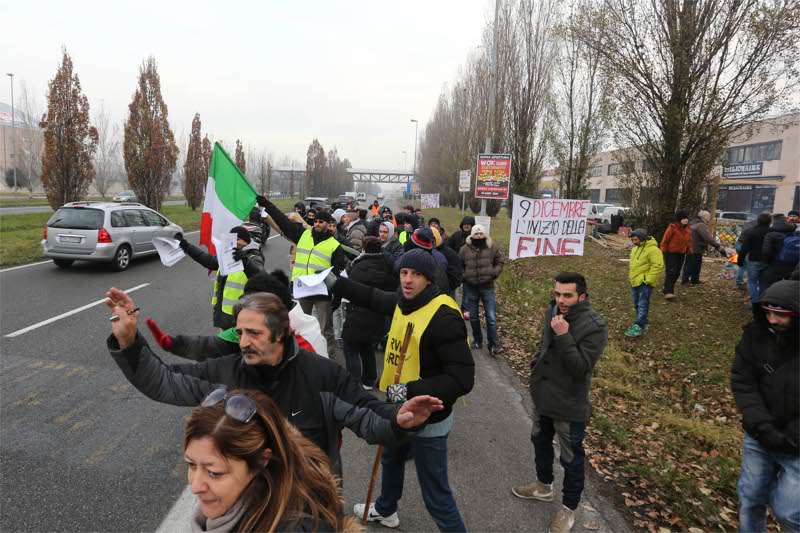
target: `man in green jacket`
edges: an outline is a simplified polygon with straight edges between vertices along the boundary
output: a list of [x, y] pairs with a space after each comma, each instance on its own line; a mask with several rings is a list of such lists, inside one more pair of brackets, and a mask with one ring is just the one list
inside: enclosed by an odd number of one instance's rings
[[662, 253], [655, 238], [648, 236], [645, 229], [636, 229], [630, 234], [633, 245], [630, 255], [629, 280], [631, 284], [631, 290], [636, 317], [636, 321], [630, 329], [625, 332], [626, 337], [640, 337], [649, 329], [648, 321], [649, 305], [654, 286], [658, 283], [659, 277], [664, 268], [664, 262]]

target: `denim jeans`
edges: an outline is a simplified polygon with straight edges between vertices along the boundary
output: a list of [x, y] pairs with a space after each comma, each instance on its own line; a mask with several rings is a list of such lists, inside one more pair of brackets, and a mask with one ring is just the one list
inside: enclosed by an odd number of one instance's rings
[[663, 292], [665, 294], [674, 294], [674, 287], [677, 280], [679, 278], [684, 261], [685, 254], [680, 253], [666, 252], [664, 255], [664, 260], [666, 269]]
[[757, 302], [766, 287], [763, 279], [764, 273], [768, 265], [760, 261], [749, 261], [748, 264], [747, 269], [748, 291], [751, 305]]
[[767, 505], [769, 505], [784, 531], [800, 531], [800, 502], [800, 457], [773, 453], [766, 450], [749, 434], [745, 434], [742, 456], [742, 465], [740, 478], [738, 484], [740, 531], [755, 532], [765, 532], [766, 528]]
[[381, 494], [375, 502], [376, 511], [386, 517], [397, 511], [398, 503], [402, 496], [406, 461], [409, 455], [413, 456], [422, 495], [426, 508], [437, 525], [440, 531], [466, 531], [466, 529], [449, 485], [448, 474], [447, 435], [435, 437], [415, 437], [409, 442], [399, 446], [385, 447], [381, 461], [382, 468], [381, 481]]
[[364, 343], [352, 343], [344, 340], [343, 349], [345, 360], [345, 366], [352, 376], [363, 384], [373, 387], [377, 379], [376, 358], [375, 360], [376, 344]]
[[495, 292], [493, 287], [488, 287], [484, 288], [480, 287], [464, 285], [463, 289], [464, 291], [463, 305], [468, 310], [470, 317], [470, 322], [474, 341], [481, 345], [483, 341], [483, 335], [480, 324], [479, 307], [481, 301], [483, 304], [486, 323], [488, 347], [491, 348], [497, 346], [496, 307]]
[[631, 287], [634, 309], [636, 313], [636, 323], [643, 329], [648, 323], [648, 317], [651, 295], [652, 295], [653, 287], [647, 284], [643, 284], [636, 287]]
[[571, 510], [577, 509], [585, 483], [585, 469], [584, 462], [585, 454], [583, 443], [586, 427], [586, 422], [572, 422], [555, 419], [539, 414], [534, 407], [531, 440], [534, 446], [536, 474], [538, 481], [545, 484], [552, 484], [554, 479], [553, 465], [554, 461], [554, 451], [553, 440], [557, 436], [559, 441], [560, 453], [560, 462], [564, 470], [564, 480], [562, 492], [562, 503]]
[[691, 283], [699, 283], [700, 274], [702, 266], [702, 253], [693, 254], [688, 254], [685, 260], [682, 277], [682, 282], [685, 283], [691, 281]]
[[[744, 266], [738, 268], [737, 273], [735, 280], [735, 287], [738, 288], [743, 284], [745, 272], [748, 270], [748, 265], [749, 261], [746, 257], [744, 261]], [[735, 244], [735, 249], [737, 253], [740, 253], [741, 248], [741, 244], [737, 241]]]

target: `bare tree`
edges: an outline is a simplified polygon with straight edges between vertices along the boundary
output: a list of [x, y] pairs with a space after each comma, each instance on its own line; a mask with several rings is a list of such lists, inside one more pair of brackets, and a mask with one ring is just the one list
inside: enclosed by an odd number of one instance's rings
[[567, 20], [562, 24], [555, 26], [554, 37], [558, 45], [558, 58], [552, 95], [549, 106], [548, 131], [551, 153], [559, 168], [559, 197], [582, 199], [589, 197], [588, 182], [597, 153], [601, 151], [611, 123], [611, 82], [602, 66], [600, 54], [581, 40], [578, 33], [584, 25], [591, 22], [591, 0], [577, 0], [568, 4], [569, 14]]
[[98, 132], [98, 145], [95, 157], [95, 167], [96, 171], [95, 182], [95, 188], [104, 199], [108, 191], [120, 171], [120, 159], [119, 159], [121, 143], [119, 125], [111, 120], [109, 112], [101, 101], [100, 107], [95, 113], [93, 118]]
[[38, 122], [43, 114], [43, 106], [40, 99], [30, 88], [25, 81], [21, 81], [19, 97], [16, 103], [17, 109], [21, 111], [25, 118], [24, 128], [21, 137], [21, 145], [18, 149], [18, 154], [19, 165], [27, 177], [23, 185], [29, 192], [29, 197], [41, 185], [42, 163], [42, 154], [44, 142], [42, 133], [38, 126]]
[[235, 163], [242, 173], [244, 175], [246, 175], [246, 162], [243, 145], [238, 138], [236, 141], [235, 156]]
[[800, 77], [797, 66], [800, 37], [800, 4], [795, 0], [698, 0], [682, 2], [671, 0], [605, 0], [593, 24], [583, 27], [581, 38], [599, 54], [614, 80], [613, 96], [618, 107], [614, 133], [617, 145], [635, 147], [635, 151], [625, 152], [629, 158], [638, 151], [639, 161], [628, 160], [628, 167], [639, 169], [638, 200], [644, 223], [653, 229], [664, 229], [677, 207], [695, 209], [703, 204], [704, 183], [712, 168], [720, 162], [723, 151], [733, 134], [771, 113], [788, 107]]

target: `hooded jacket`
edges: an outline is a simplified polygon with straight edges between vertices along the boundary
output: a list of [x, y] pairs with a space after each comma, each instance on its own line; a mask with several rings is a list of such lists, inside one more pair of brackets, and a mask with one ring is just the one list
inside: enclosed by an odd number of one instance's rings
[[659, 277], [664, 268], [664, 262], [662, 253], [654, 237], [648, 237], [646, 241], [637, 246], [634, 246], [630, 254], [629, 279], [632, 287], [637, 287], [643, 284], [654, 286], [658, 283]]
[[300, 216], [305, 219], [307, 212], [307, 211], [306, 207], [304, 203], [305, 202], [299, 201], [298, 202], [294, 204], [294, 208], [300, 208]]
[[468, 224], [474, 226], [476, 222], [474, 216], [465, 216], [462, 220], [459, 226], [459, 229], [450, 236], [448, 243], [453, 250], [458, 253], [463, 245], [465, 244], [466, 240], [470, 235], [470, 232], [464, 232], [463, 225]]
[[[407, 399], [422, 395], [431, 395], [443, 400], [444, 410], [432, 413], [427, 423], [432, 424], [443, 420], [451, 414], [453, 406], [458, 398], [469, 393], [473, 389], [475, 369], [471, 351], [468, 344], [466, 328], [461, 313], [443, 304], [435, 313], [420, 339], [420, 379], [407, 383]], [[421, 308], [439, 294], [433, 284], [411, 301], [404, 299], [401, 288], [393, 292], [382, 291], [341, 277], [334, 287], [335, 294], [349, 300], [353, 303], [384, 315], [392, 316], [397, 306], [405, 316]]]
[[[383, 335], [385, 320], [385, 316], [350, 302], [346, 306], [346, 315], [341, 337], [345, 342], [374, 344], [378, 342]], [[356, 282], [384, 291], [394, 291], [397, 287], [398, 281], [388, 267], [382, 253], [365, 253], [353, 260], [347, 268], [348, 278]]]
[[743, 267], [745, 259], [752, 261], [762, 261], [762, 250], [765, 237], [771, 229], [769, 224], [757, 224], [757, 225], [745, 231], [743, 235], [741, 247], [738, 255], [737, 262], [738, 266]]
[[475, 287], [489, 287], [493, 286], [494, 280], [500, 276], [504, 263], [504, 259], [499, 249], [490, 237], [486, 237], [486, 248], [477, 248], [473, 243], [471, 236], [466, 239], [465, 245], [460, 250], [459, 255], [464, 265], [464, 284]]
[[689, 226], [691, 230], [692, 247], [691, 252], [693, 254], [704, 254], [709, 246], [719, 249], [720, 245], [711, 234], [708, 224], [703, 219], [696, 217], [690, 222]]
[[143, 394], [152, 400], [172, 405], [193, 407], [199, 405], [211, 391], [221, 385], [231, 388], [254, 389], [265, 393], [275, 401], [284, 416], [306, 437], [317, 445], [331, 458], [335, 471], [341, 475], [340, 432], [345, 426], [371, 444], [396, 444], [415, 434], [397, 426], [396, 417], [399, 406], [383, 402], [365, 391], [349, 372], [335, 362], [299, 348], [294, 340], [284, 343], [284, 358], [278, 366], [246, 364], [240, 353], [195, 363], [168, 365], [155, 355], [141, 335], [137, 334], [134, 344], [121, 350], [115, 335], [108, 336], [107, 345], [110, 353], [128, 381]]
[[564, 317], [569, 324], [568, 333], [556, 336], [550, 325], [554, 314], [560, 313], [553, 300], [544, 314], [544, 328], [539, 346], [531, 364], [530, 390], [535, 408], [538, 413], [559, 420], [586, 422], [590, 414], [590, 405], [589, 394], [593, 369], [603, 352], [608, 338], [608, 329], [606, 321], [594, 311], [587, 295], [585, 300], [572, 306]]
[[660, 244], [660, 250], [664, 253], [691, 254], [691, 235], [691, 229], [688, 225], [685, 227], [679, 222], [674, 222], [669, 224]]
[[346, 235], [347, 239], [351, 244], [352, 247], [359, 251], [363, 248], [363, 241], [366, 237], [368, 232], [366, 224], [361, 219], [357, 219], [347, 226]]
[[764, 236], [761, 254], [761, 261], [768, 263], [773, 263], [778, 256], [784, 239], [790, 235], [796, 230], [796, 226], [785, 219], [785, 217], [776, 215], [770, 228], [768, 233]]
[[[754, 318], [746, 327], [736, 349], [731, 371], [731, 387], [736, 405], [742, 414], [742, 424], [745, 430], [770, 451], [798, 455], [798, 443], [800, 439], [800, 357], [798, 350], [800, 318], [793, 317], [789, 332], [779, 334], [772, 330], [760, 305], [755, 305]], [[796, 313], [800, 312], [800, 282], [786, 280], [774, 283], [762, 295], [759, 302], [786, 308]]]
[[[217, 274], [217, 302], [213, 309], [213, 326], [223, 329], [228, 329], [235, 326], [235, 320], [233, 316], [222, 311], [223, 300], [223, 294], [228, 277]], [[248, 278], [253, 276], [265, 270], [264, 257], [258, 245], [246, 250], [246, 261], [243, 261], [244, 271]], [[198, 263], [206, 268], [210, 271], [219, 271], [219, 263], [216, 255], [211, 254], [203, 250], [199, 247], [189, 243], [185, 253]]]

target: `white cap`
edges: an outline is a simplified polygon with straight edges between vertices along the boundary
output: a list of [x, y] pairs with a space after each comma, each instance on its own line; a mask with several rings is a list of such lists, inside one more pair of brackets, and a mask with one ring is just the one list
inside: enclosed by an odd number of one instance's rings
[[477, 233], [481, 233], [486, 234], [485, 230], [483, 226], [479, 224], [477, 224], [472, 227], [471, 232], [471, 236], [473, 236]]

